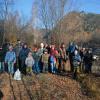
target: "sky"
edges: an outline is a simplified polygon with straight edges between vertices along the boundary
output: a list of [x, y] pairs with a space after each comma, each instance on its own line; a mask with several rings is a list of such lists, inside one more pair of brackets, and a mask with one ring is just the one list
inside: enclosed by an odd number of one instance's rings
[[19, 11], [19, 13], [21, 13], [28, 17], [30, 16], [32, 8], [33, 0], [15, 0], [15, 3], [13, 8], [15, 8], [13, 9]]
[[[73, 0], [73, 7], [70, 8], [72, 9], [76, 9], [76, 10], [88, 12], [100, 14], [100, 0]], [[16, 2], [14, 5], [14, 10], [18, 10], [19, 12], [25, 14], [23, 15], [29, 16], [31, 12], [32, 6], [32, 4], [34, 0], [15, 0]]]
[[[71, 5], [73, 6], [66, 8], [66, 10], [70, 8], [70, 10], [81, 11], [83, 11], [87, 13], [93, 13], [100, 14], [100, 0], [73, 0], [73, 3]], [[16, 11], [16, 9], [19, 13], [19, 14], [23, 16], [23, 14], [25, 18], [28, 19], [30, 18], [32, 9], [32, 5], [34, 1], [35, 0], [15, 0], [14, 7], [13, 5], [13, 10]], [[41, 25], [41, 21], [38, 19], [37, 18], [36, 23], [36, 27], [40, 27], [38, 26], [37, 25]]]

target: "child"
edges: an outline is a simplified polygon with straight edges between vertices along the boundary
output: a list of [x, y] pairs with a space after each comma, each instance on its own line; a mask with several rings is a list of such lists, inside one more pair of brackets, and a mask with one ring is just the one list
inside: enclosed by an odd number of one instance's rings
[[54, 73], [55, 73], [56, 65], [56, 58], [52, 55], [50, 55], [50, 59], [48, 60], [50, 60], [51, 72]]
[[35, 63], [33, 69], [36, 74], [39, 74], [40, 73], [39, 64], [40, 58], [38, 54], [38, 48], [36, 48], [38, 47], [34, 48], [33, 55], [33, 59], [34, 57]]
[[48, 72], [48, 67], [49, 55], [47, 50], [44, 50], [44, 54], [42, 56], [43, 70], [43, 72]]
[[5, 63], [7, 63], [8, 67], [8, 72], [13, 75], [14, 73], [14, 65], [16, 62], [16, 56], [14, 50], [13, 52], [13, 48], [11, 44], [9, 47], [9, 50], [6, 54], [5, 59]]
[[79, 78], [78, 77], [80, 64], [81, 62], [81, 58], [77, 50], [75, 50], [73, 58], [73, 64], [74, 68], [73, 77], [75, 79]]
[[25, 61], [26, 67], [27, 65], [26, 70], [27, 74], [32, 75], [32, 68], [34, 64], [34, 60], [32, 56], [32, 53], [30, 52], [29, 51], [28, 56]]

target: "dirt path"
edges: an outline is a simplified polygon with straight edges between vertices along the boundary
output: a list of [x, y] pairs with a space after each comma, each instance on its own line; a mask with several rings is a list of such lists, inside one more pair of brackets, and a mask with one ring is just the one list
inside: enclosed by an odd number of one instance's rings
[[66, 76], [61, 76], [49, 74], [45, 74], [33, 75], [32, 77], [30, 76], [23, 76], [21, 81], [17, 81], [13, 80], [13, 78], [6, 73], [5, 74], [1, 74], [0, 77], [0, 89], [2, 92], [4, 96], [3, 95], [3, 100], [93, 100], [83, 95], [81, 91], [81, 87], [80, 87], [79, 83], [71, 79]]

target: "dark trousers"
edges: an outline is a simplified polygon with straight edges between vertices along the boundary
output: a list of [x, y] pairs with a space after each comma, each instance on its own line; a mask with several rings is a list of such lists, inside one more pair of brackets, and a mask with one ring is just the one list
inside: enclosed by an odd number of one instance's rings
[[92, 71], [91, 72], [92, 67], [92, 63], [85, 63], [85, 72], [87, 73], [91, 73]]
[[75, 71], [74, 70], [73, 61], [73, 56], [71, 54], [69, 57], [70, 62], [71, 72]]
[[65, 71], [65, 67], [66, 63], [63, 59], [60, 58], [59, 61], [59, 65], [58, 70], [61, 71]]
[[43, 70], [43, 64], [40, 60], [38, 64], [40, 65], [38, 65], [41, 73]]
[[21, 72], [26, 75], [26, 69], [25, 60], [21, 60], [21, 64], [20, 69]]

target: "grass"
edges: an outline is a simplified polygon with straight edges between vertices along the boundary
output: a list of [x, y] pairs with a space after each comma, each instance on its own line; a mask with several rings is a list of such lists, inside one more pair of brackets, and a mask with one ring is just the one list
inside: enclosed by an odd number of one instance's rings
[[100, 100], [100, 77], [97, 77], [93, 75], [80, 75], [79, 79], [80, 85], [81, 85], [83, 94], [93, 98], [95, 98], [95, 100]]

